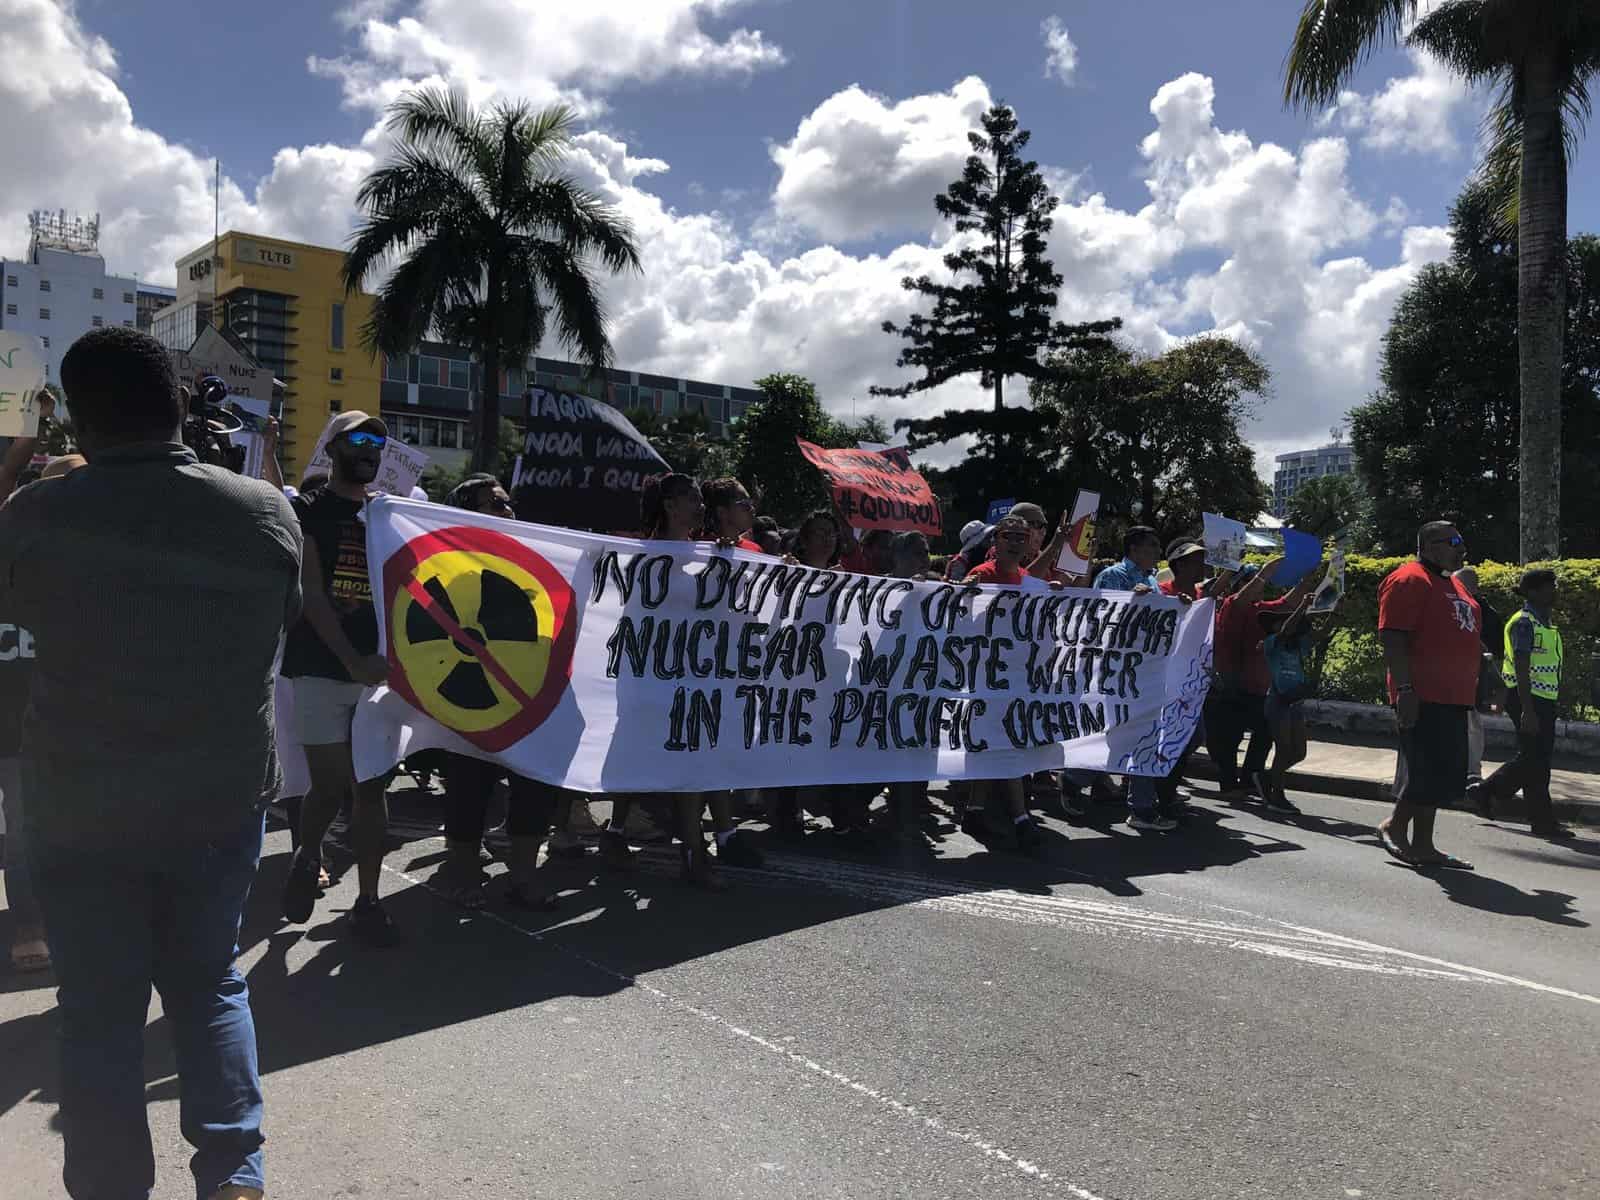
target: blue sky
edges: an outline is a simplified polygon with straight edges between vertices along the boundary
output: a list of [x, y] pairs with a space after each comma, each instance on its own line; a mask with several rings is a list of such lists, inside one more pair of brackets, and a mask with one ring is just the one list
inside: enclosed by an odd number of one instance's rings
[[[1063, 316], [1123, 315], [1130, 342], [1151, 351], [1208, 329], [1251, 341], [1273, 366], [1278, 386], [1250, 432], [1264, 452], [1316, 439], [1373, 385], [1377, 345], [1395, 298], [1420, 266], [1447, 253], [1446, 208], [1472, 166], [1474, 132], [1485, 101], [1402, 50], [1376, 56], [1332, 113], [1312, 117], [1282, 108], [1281, 67], [1298, 5], [1282, 0], [1002, 3], [983, 6], [936, 0], [622, 0], [559, 7], [546, 0], [356, 0], [345, 7], [308, 0], [200, 5], [164, 0], [1, 0], [0, 53], [44, 68], [37, 84], [7, 83], [38, 119], [10, 156], [35, 183], [0, 201], [0, 250], [17, 252], [21, 212], [36, 204], [102, 211], [111, 265], [158, 276], [210, 232], [210, 158], [224, 162], [223, 223], [335, 245], [350, 229], [354, 186], [386, 150], [378, 125], [384, 100], [426, 79], [461, 83], [480, 101], [508, 95], [576, 103], [584, 116], [573, 171], [632, 219], [647, 247], [644, 278], [619, 281], [610, 293], [620, 364], [744, 383], [771, 368], [809, 373], [837, 409], [894, 377], [894, 343], [875, 326], [904, 312], [898, 275], [937, 267], [950, 231], [937, 227], [930, 196], [959, 169], [962, 132], [990, 99], [1014, 104], [1064, 201], [1051, 249], [1066, 277]], [[1600, 228], [1600, 186], [1581, 167], [1573, 173], [1572, 228]], [[917, 407], [979, 401], [975, 386], [955, 385]]]

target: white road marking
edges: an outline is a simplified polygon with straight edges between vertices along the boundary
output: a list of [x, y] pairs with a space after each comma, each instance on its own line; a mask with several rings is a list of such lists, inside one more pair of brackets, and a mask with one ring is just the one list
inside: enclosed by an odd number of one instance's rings
[[[714, 1012], [684, 1000], [633, 975], [588, 956], [546, 936], [546, 932], [531, 930], [484, 908], [470, 914], [498, 924], [624, 984], [637, 989], [670, 1008], [692, 1016], [774, 1056], [871, 1101], [881, 1107], [928, 1130], [964, 1144], [1021, 1175], [1077, 1200], [1108, 1200], [1094, 1192], [1055, 1176], [1034, 1162], [1007, 1151], [981, 1135], [949, 1125], [941, 1119], [893, 1097], [861, 1081], [788, 1048], [774, 1040], [733, 1023]], [[384, 870], [424, 889], [448, 902], [448, 898], [423, 880], [385, 864]]]

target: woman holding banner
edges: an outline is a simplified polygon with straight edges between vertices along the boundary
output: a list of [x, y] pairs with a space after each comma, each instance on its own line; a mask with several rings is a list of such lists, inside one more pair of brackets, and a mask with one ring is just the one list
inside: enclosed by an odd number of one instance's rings
[[[762, 856], [736, 828], [731, 815], [730, 792], [679, 792], [673, 799], [681, 847], [683, 880], [691, 885], [719, 891], [727, 887], [705, 845], [701, 825], [702, 810], [709, 804], [719, 859], [726, 859], [730, 865], [755, 867], [761, 864]], [[700, 489], [692, 477], [678, 473], [670, 473], [646, 479], [641, 498], [641, 524], [646, 540], [694, 542], [705, 521], [706, 509]], [[611, 832], [622, 832], [614, 814]]]

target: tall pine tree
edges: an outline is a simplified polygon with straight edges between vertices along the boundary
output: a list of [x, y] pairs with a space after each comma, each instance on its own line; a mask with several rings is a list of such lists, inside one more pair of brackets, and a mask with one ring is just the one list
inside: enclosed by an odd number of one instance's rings
[[[1063, 281], [1044, 252], [1057, 200], [1040, 175], [1037, 163], [1021, 157], [1031, 135], [1020, 128], [1012, 108], [996, 104], [982, 117], [983, 133], [968, 133], [973, 150], [961, 177], [933, 201], [940, 215], [953, 221], [957, 233], [981, 235], [943, 259], [955, 281], [938, 284], [928, 276], [904, 278], [901, 286], [933, 300], [932, 313], [912, 315], [902, 327], [885, 320], [883, 329], [906, 340], [895, 365], [921, 370], [922, 377], [898, 387], [872, 387], [873, 395], [902, 396], [931, 389], [962, 375], [977, 373], [984, 387], [993, 389], [995, 414], [1004, 410], [1004, 380], [1015, 375], [1039, 380], [1049, 374], [1041, 359], [1046, 353], [1094, 347], [1121, 324], [1117, 319], [1068, 326], [1054, 318], [1057, 292]], [[943, 440], [938, 419], [904, 423], [924, 445]]]

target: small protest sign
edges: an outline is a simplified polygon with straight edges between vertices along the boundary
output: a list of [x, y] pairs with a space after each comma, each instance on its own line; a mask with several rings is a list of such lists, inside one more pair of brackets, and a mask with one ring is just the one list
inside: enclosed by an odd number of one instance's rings
[[1270, 582], [1279, 587], [1292, 587], [1321, 563], [1323, 547], [1321, 540], [1313, 535], [1291, 528], [1284, 528], [1283, 533], [1283, 560], [1276, 570]]
[[38, 337], [9, 331], [0, 331], [0, 437], [33, 437], [37, 435], [39, 416], [38, 398], [45, 384], [45, 361]]
[[[429, 464], [429, 457], [425, 452], [400, 442], [391, 436], [386, 442], [378, 475], [370, 486], [371, 490], [389, 495], [409, 496]], [[302, 475], [302, 479], [315, 474], [332, 475], [332, 462], [327, 450], [332, 422], [331, 418], [319, 436], [315, 449]]]
[[1057, 570], [1069, 575], [1080, 576], [1086, 574], [1093, 557], [1096, 539], [1096, 521], [1101, 498], [1100, 493], [1080, 489], [1076, 496], [1066, 538], [1056, 564]]
[[1014, 497], [1005, 499], [994, 500], [989, 503], [985, 519], [986, 523], [992, 525], [997, 523], [1010, 512], [1017, 502]]
[[520, 519], [571, 528], [608, 532], [636, 531], [640, 523], [640, 495], [645, 479], [672, 469], [622, 412], [602, 400], [534, 387], [527, 392], [527, 430], [513, 502]]
[[1345, 592], [1345, 558], [1343, 550], [1335, 550], [1331, 557], [1328, 571], [1324, 579], [1313, 594], [1310, 612], [1319, 614], [1333, 612]]
[[1242, 522], [1211, 513], [1203, 513], [1203, 538], [1206, 549], [1206, 563], [1222, 570], [1239, 570], [1243, 564], [1243, 555], [1247, 545], [1247, 530]]
[[801, 439], [795, 439], [804, 457], [826, 475], [836, 507], [848, 525], [858, 529], [914, 530], [935, 536], [943, 529], [939, 505], [924, 477], [896, 456], [858, 449], [824, 449]]

